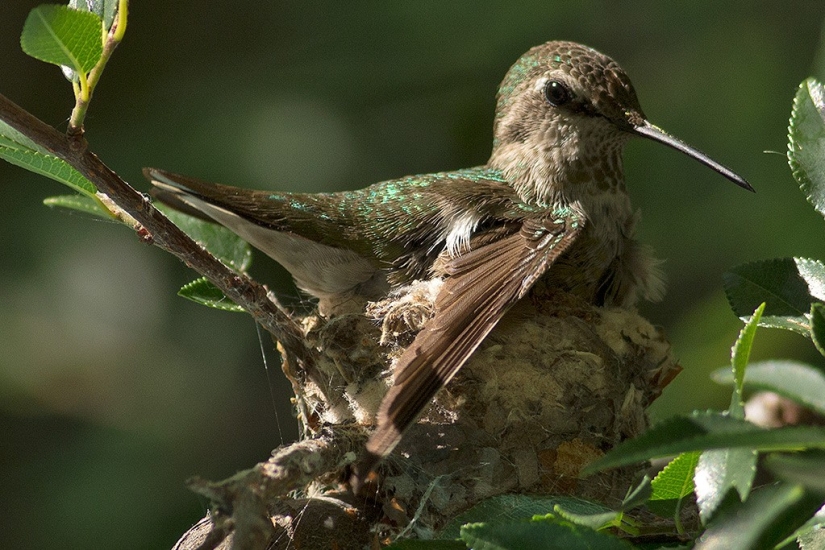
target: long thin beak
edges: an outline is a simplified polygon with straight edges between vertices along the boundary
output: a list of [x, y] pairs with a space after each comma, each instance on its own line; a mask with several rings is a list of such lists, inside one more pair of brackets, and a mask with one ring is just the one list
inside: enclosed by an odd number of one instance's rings
[[675, 149], [689, 156], [722, 175], [737, 185], [754, 193], [755, 191], [752, 186], [743, 178], [725, 166], [715, 161], [703, 153], [654, 125], [646, 121], [633, 127], [633, 132]]

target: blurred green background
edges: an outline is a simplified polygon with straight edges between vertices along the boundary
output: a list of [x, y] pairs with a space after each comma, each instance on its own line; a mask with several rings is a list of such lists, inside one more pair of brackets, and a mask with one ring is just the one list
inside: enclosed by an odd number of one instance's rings
[[[776, 2], [438, 2], [243, 2], [134, 0], [127, 34], [100, 84], [87, 121], [88, 140], [105, 162], [144, 191], [141, 166], [156, 166], [239, 186], [308, 191], [349, 189], [408, 174], [452, 169], [484, 163], [489, 153], [495, 89], [510, 64], [529, 47], [554, 38], [582, 41], [614, 57], [630, 74], [649, 119], [742, 173], [759, 192], [752, 196], [673, 150], [639, 140], [630, 144], [625, 157], [628, 187], [642, 213], [641, 235], [665, 260], [670, 292], [662, 303], [641, 306], [644, 313], [667, 332], [685, 369], [653, 408], [655, 418], [696, 408], [727, 406], [729, 392], [708, 382], [708, 372], [725, 363], [740, 323], [728, 309], [719, 278], [728, 267], [751, 260], [794, 255], [825, 258], [825, 226], [792, 182], [785, 158], [787, 122], [797, 84], [811, 74], [825, 75], [822, 39], [825, 4], [821, 0]], [[143, 244], [123, 226], [41, 206], [42, 198], [66, 192], [60, 185], [0, 162], [0, 434], [0, 532], [18, 548], [167, 548], [205, 512], [206, 503], [184, 489], [183, 480], [194, 474], [220, 479], [266, 458], [270, 449], [297, 436], [288, 401], [290, 394], [267, 340], [268, 373], [255, 327], [247, 316], [209, 310], [176, 297], [174, 292], [194, 275], [169, 255]], [[24, 56], [17, 43], [26, 14], [37, 2], [5, 0], [0, 8], [0, 92], [62, 130], [72, 105], [70, 88], [57, 69]], [[758, 333], [755, 358], [788, 357], [817, 361], [810, 343], [789, 333], [763, 330]], [[259, 256], [252, 272], [288, 299], [296, 293], [282, 271]]]

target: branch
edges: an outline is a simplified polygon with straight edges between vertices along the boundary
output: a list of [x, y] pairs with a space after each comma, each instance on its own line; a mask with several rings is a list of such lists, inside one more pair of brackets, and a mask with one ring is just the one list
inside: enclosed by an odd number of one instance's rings
[[[201, 543], [198, 548], [214, 548], [232, 532], [233, 537], [231, 550], [254, 550], [266, 548], [275, 535], [270, 515], [273, 508], [282, 507], [289, 501], [286, 497], [291, 491], [304, 490], [312, 484], [338, 470], [343, 463], [351, 462], [357, 449], [363, 446], [364, 436], [351, 429], [323, 430], [316, 438], [298, 442], [275, 450], [270, 459], [221, 482], [211, 482], [196, 477], [186, 482], [190, 489], [209, 499], [213, 504], [213, 533], [208, 544]], [[319, 531], [320, 525], [310, 525], [301, 529]], [[369, 526], [363, 523], [360, 530], [365, 535]], [[337, 530], [329, 532], [329, 536], [337, 534]], [[306, 509], [301, 507], [302, 515]], [[287, 542], [292, 538], [284, 537]]]
[[245, 275], [232, 271], [189, 237], [152, 205], [148, 196], [141, 194], [105, 165], [88, 147], [86, 140], [79, 133], [67, 137], [0, 94], [0, 119], [80, 172], [121, 209], [139, 223], [138, 233], [144, 241], [152, 243], [172, 254], [215, 284], [227, 296], [247, 311], [291, 353], [300, 360], [312, 364], [314, 354], [304, 343], [301, 330], [278, 303], [269, 295], [265, 287]]

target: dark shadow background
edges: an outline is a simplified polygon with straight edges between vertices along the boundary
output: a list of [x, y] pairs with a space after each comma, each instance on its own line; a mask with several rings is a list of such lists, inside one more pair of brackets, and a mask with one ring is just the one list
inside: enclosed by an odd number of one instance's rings
[[[243, 2], [134, 0], [126, 38], [107, 69], [87, 118], [88, 140], [108, 165], [145, 191], [140, 169], [148, 164], [240, 186], [309, 191], [348, 189], [407, 174], [445, 170], [484, 163], [489, 153], [495, 89], [510, 64], [532, 45], [558, 38], [582, 41], [615, 57], [630, 74], [649, 119], [743, 173], [759, 192], [752, 196], [674, 151], [641, 140], [628, 146], [625, 171], [635, 204], [645, 212], [640, 233], [665, 259], [670, 291], [662, 303], [643, 306], [643, 313], [666, 330], [685, 369], [653, 409], [655, 418], [696, 408], [726, 407], [730, 393], [708, 381], [708, 371], [725, 364], [740, 323], [730, 312], [721, 289], [721, 274], [732, 265], [758, 259], [794, 255], [825, 258], [825, 226], [796, 189], [785, 160], [787, 122], [797, 84], [811, 74], [825, 75], [821, 42], [825, 5], [821, 0], [778, 2], [490, 2]], [[206, 503], [184, 489], [183, 480], [193, 474], [220, 479], [266, 458], [271, 448], [296, 436], [287, 389], [266, 339], [271, 373], [266, 370], [254, 324], [247, 316], [205, 309], [175, 296], [176, 290], [195, 276], [169, 255], [143, 244], [124, 227], [41, 205], [42, 198], [66, 192], [60, 185], [0, 162], [0, 510], [0, 532], [18, 548], [167, 548], [205, 512]], [[19, 49], [19, 31], [34, 1], [6, 0], [0, 10], [0, 92], [62, 130], [73, 101], [59, 70], [26, 57]], [[809, 341], [793, 335], [762, 329], [754, 356], [817, 360]], [[287, 297], [296, 295], [284, 273], [260, 256], [252, 272]]]

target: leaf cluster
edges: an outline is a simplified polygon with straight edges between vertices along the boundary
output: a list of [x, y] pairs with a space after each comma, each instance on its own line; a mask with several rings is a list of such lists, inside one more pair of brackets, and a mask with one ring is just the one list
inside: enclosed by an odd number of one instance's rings
[[[25, 52], [36, 59], [60, 66], [65, 76], [73, 83], [77, 103], [71, 124], [80, 129], [93, 90], [115, 46], [122, 40], [126, 25], [127, 4], [126, 0], [71, 0], [68, 5], [41, 5], [30, 11], [21, 34], [21, 46]], [[0, 119], [0, 158], [31, 171], [55, 180], [69, 187], [75, 193], [45, 198], [44, 205], [68, 208], [109, 219], [121, 217], [111, 204], [98, 194], [96, 186], [67, 162], [26, 137]], [[229, 230], [165, 208], [166, 215], [200, 244], [230, 267], [243, 274], [249, 269], [252, 257], [250, 246]], [[186, 284], [178, 294], [203, 305], [226, 311], [243, 312], [242, 308], [231, 301], [214, 285], [203, 277]], [[75, 118], [79, 105], [82, 109], [79, 118]]]
[[[60, 66], [65, 76], [72, 82], [76, 102], [70, 122], [70, 132], [82, 133], [83, 120], [94, 89], [109, 58], [126, 30], [127, 0], [71, 0], [68, 6], [48, 4], [33, 8], [25, 21], [20, 41], [23, 51], [34, 58]], [[5, 122], [0, 121], [0, 158], [9, 162], [67, 185], [76, 194], [49, 198], [44, 201], [48, 206], [63, 206], [108, 218], [116, 217], [97, 194], [95, 185], [64, 160], [24, 136]]]

